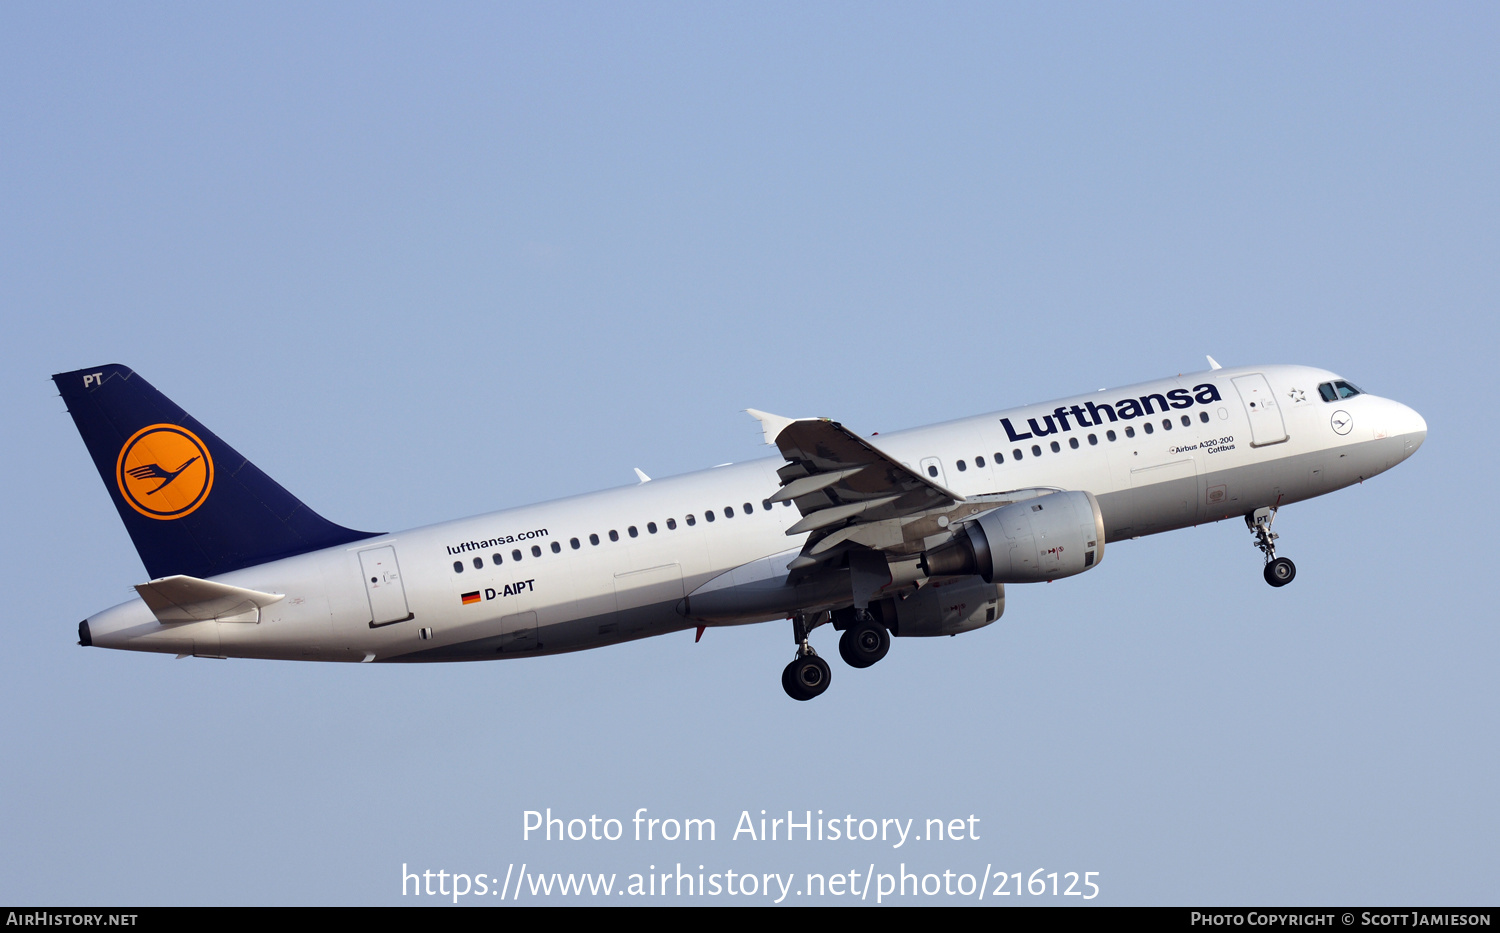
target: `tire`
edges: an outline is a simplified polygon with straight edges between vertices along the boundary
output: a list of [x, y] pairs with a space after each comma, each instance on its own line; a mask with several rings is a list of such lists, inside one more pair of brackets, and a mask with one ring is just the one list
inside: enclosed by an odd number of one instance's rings
[[890, 634], [883, 626], [871, 621], [857, 623], [844, 631], [839, 643], [840, 655], [849, 666], [858, 669], [868, 668], [885, 657], [890, 647]]
[[1264, 569], [1263, 576], [1267, 583], [1274, 587], [1280, 587], [1292, 582], [1296, 574], [1295, 564], [1289, 559], [1282, 557], [1269, 562]]
[[817, 656], [808, 656], [795, 659], [783, 670], [783, 686], [789, 696], [795, 700], [804, 701], [812, 699], [822, 694], [828, 687], [831, 677], [831, 671], [827, 663]]

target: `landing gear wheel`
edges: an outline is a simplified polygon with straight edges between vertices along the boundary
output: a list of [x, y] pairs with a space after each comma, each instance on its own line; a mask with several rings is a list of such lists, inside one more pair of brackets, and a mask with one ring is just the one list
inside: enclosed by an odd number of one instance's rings
[[851, 667], [859, 669], [870, 667], [882, 659], [888, 653], [890, 646], [890, 636], [888, 630], [872, 620], [859, 622], [846, 629], [839, 641], [839, 650], [842, 658]]
[[1267, 563], [1264, 570], [1264, 577], [1267, 583], [1274, 587], [1281, 587], [1291, 582], [1295, 577], [1296, 571], [1294, 563], [1289, 558], [1279, 557]]
[[1263, 572], [1263, 577], [1268, 584], [1274, 587], [1281, 587], [1291, 582], [1295, 576], [1295, 566], [1291, 560], [1283, 557], [1277, 557], [1274, 544], [1279, 536], [1269, 530], [1276, 514], [1276, 507], [1262, 507], [1245, 516], [1246, 525], [1256, 537], [1256, 547], [1262, 551], [1266, 561]]
[[784, 670], [782, 677], [783, 686], [789, 696], [795, 700], [804, 701], [812, 699], [822, 694], [828, 687], [831, 677], [831, 671], [827, 663], [814, 654], [795, 658]]

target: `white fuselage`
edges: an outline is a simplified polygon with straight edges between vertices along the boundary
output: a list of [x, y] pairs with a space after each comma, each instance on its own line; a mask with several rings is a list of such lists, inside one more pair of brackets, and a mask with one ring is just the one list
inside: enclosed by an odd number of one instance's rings
[[[139, 598], [87, 619], [94, 646], [205, 656], [357, 661], [477, 660], [573, 651], [694, 627], [701, 621], [683, 614], [683, 599], [715, 579], [776, 555], [794, 556], [804, 538], [785, 533], [802, 516], [791, 504], [767, 504], [778, 485], [779, 459], [765, 459], [414, 529], [243, 569], [214, 580], [286, 597], [262, 610], [258, 622], [210, 621], [162, 624]], [[963, 497], [1041, 486], [1093, 492], [1104, 517], [1107, 540], [1118, 540], [1231, 517], [1320, 495], [1378, 474], [1407, 458], [1425, 439], [1426, 424], [1416, 412], [1398, 402], [1365, 394], [1330, 402], [1320, 398], [1316, 387], [1339, 377], [1307, 366], [1277, 366], [1210, 371], [878, 436], [872, 444]], [[762, 621], [786, 614], [761, 611], [709, 623]]]

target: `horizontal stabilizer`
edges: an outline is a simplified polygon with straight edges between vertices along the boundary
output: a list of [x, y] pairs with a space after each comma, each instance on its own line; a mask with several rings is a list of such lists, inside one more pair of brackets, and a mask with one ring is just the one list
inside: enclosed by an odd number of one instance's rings
[[285, 595], [261, 592], [188, 576], [179, 575], [157, 579], [134, 587], [159, 621], [165, 624], [215, 620], [223, 622], [259, 622], [261, 609], [283, 599]]

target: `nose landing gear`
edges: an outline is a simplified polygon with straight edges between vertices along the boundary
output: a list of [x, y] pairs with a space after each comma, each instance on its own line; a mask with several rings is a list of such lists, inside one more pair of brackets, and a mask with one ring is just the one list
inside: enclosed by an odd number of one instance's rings
[[1256, 547], [1262, 551], [1266, 561], [1263, 573], [1264, 580], [1273, 587], [1280, 587], [1289, 583], [1295, 578], [1296, 570], [1294, 563], [1288, 558], [1276, 556], [1274, 542], [1280, 536], [1270, 530], [1277, 511], [1275, 507], [1259, 508], [1245, 517], [1246, 526], [1256, 535]]
[[1274, 559], [1265, 565], [1263, 575], [1267, 583], [1274, 587], [1280, 587], [1292, 581], [1296, 574], [1295, 566], [1291, 560], [1283, 557]]

